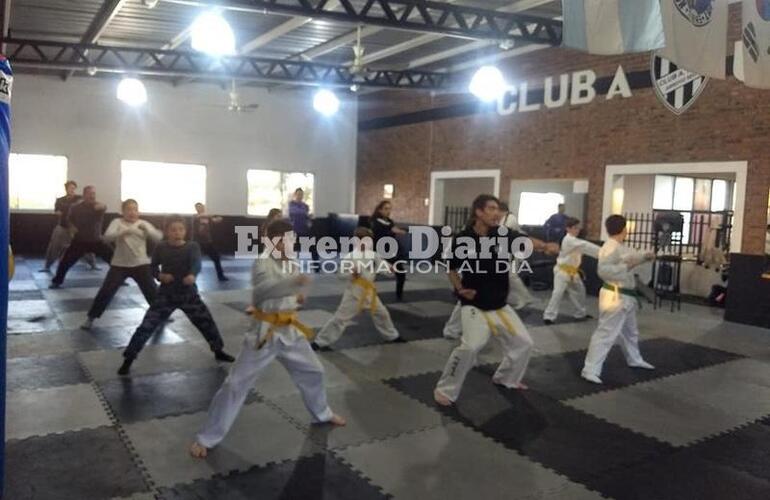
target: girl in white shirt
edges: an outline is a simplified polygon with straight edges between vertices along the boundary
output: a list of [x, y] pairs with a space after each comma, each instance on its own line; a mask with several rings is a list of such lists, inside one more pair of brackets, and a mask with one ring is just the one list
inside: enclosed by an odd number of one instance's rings
[[102, 238], [104, 241], [116, 244], [109, 270], [101, 287], [98, 292], [90, 309], [86, 320], [81, 327], [87, 330], [91, 328], [95, 319], [101, 316], [120, 287], [127, 278], [132, 278], [137, 284], [149, 305], [154, 301], [157, 289], [150, 265], [150, 258], [147, 254], [146, 248], [148, 239], [155, 242], [160, 241], [164, 235], [149, 222], [139, 219], [138, 203], [132, 199], [128, 199], [122, 202], [122, 217], [114, 220], [110, 223]]

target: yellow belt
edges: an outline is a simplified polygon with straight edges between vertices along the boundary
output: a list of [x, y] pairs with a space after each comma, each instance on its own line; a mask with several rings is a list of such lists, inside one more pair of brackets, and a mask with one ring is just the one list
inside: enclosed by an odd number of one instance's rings
[[[516, 335], [516, 331], [514, 326], [509, 316], [501, 309], [494, 311], [500, 319], [504, 326], [506, 331], [512, 335]], [[492, 319], [489, 312], [483, 310], [482, 313], [487, 322], [489, 328], [493, 335], [496, 336], [499, 334], [495, 323]]]
[[583, 272], [577, 266], [573, 266], [568, 264], [558, 264], [558, 268], [565, 273], [569, 275], [571, 280], [578, 276], [582, 276]]
[[377, 308], [377, 289], [373, 282], [367, 280], [359, 276], [352, 281], [353, 284], [362, 288], [363, 292], [359, 300], [358, 309], [360, 313], [365, 307], [365, 301], [367, 297], [370, 299], [370, 304], [369, 308], [371, 313], [374, 314]]
[[264, 345], [272, 339], [276, 328], [286, 326], [292, 326], [299, 330], [308, 340], [312, 340], [314, 336], [313, 329], [299, 321], [296, 311], [265, 312], [258, 309], [253, 309], [250, 314], [256, 320], [268, 323], [272, 325], [268, 330], [266, 334], [258, 343], [256, 347], [257, 350], [261, 349]]

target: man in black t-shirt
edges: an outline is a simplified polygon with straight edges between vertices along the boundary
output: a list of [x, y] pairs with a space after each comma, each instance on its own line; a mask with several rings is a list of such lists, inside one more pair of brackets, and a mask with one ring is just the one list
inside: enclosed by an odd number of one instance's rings
[[[466, 375], [474, 366], [478, 353], [488, 342], [490, 335], [497, 336], [503, 350], [503, 359], [492, 379], [494, 383], [510, 388], [527, 389], [521, 382], [527, 367], [533, 343], [523, 323], [515, 312], [506, 302], [509, 290], [510, 255], [501, 252], [497, 244], [505, 244], [510, 251], [512, 241], [527, 235], [498, 227], [500, 215], [498, 198], [490, 195], [480, 195], [475, 199], [471, 208], [472, 219], [467, 228], [457, 236], [453, 250], [455, 257], [451, 260], [449, 278], [461, 303], [462, 333], [461, 344], [453, 350], [434, 392], [434, 398], [439, 405], [448, 406], [454, 403], [459, 395]], [[558, 252], [558, 246], [531, 239], [534, 249]], [[468, 250], [461, 253], [461, 247]]]
[[96, 201], [96, 194], [94, 186], [86, 186], [83, 190], [83, 198], [81, 202], [73, 205], [69, 208], [67, 219], [74, 234], [70, 245], [59, 263], [56, 273], [49, 288], [59, 288], [63, 282], [67, 272], [75, 262], [87, 253], [94, 253], [109, 264], [112, 257], [112, 249], [101, 240], [103, 217], [107, 206]]
[[[57, 223], [52, 232], [47, 249], [43, 272], [50, 272], [50, 269], [54, 262], [60, 258], [71, 243], [72, 237], [71, 227], [68, 220], [69, 209], [73, 205], [81, 201], [83, 198], [75, 193], [77, 186], [76, 181], [70, 180], [64, 184], [66, 195], [56, 199], [54, 209], [58, 219]], [[89, 253], [84, 256], [84, 260], [89, 264], [92, 269], [96, 269], [95, 259], [93, 253]]]

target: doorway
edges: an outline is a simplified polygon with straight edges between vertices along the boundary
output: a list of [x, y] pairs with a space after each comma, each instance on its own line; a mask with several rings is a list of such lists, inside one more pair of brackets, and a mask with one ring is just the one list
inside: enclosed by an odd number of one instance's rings
[[488, 193], [499, 197], [500, 170], [465, 170], [461, 171], [439, 171], [431, 173], [429, 225], [449, 225], [455, 228], [465, 222], [469, 214], [471, 202], [480, 194]]

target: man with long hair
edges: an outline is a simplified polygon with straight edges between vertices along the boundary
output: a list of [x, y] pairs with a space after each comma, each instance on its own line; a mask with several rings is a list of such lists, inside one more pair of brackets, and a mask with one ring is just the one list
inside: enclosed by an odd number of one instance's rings
[[[510, 257], [501, 253], [496, 241], [503, 234], [507, 235], [509, 241], [526, 236], [518, 232], [499, 229], [500, 214], [498, 198], [484, 194], [475, 199], [471, 208], [472, 215], [468, 225], [455, 239], [454, 256], [450, 264], [449, 278], [461, 303], [462, 336], [460, 345], [453, 350], [434, 392], [435, 401], [442, 406], [451, 406], [460, 394], [465, 377], [475, 364], [478, 352], [486, 345], [493, 334], [500, 342], [503, 352], [503, 359], [492, 379], [495, 384], [514, 389], [527, 389], [522, 381], [530, 356], [533, 343], [525, 326], [516, 313], [506, 302], [509, 290]], [[532, 239], [533, 248], [553, 253], [558, 251], [559, 246]], [[461, 243], [472, 250], [465, 252], [460, 251]]]

